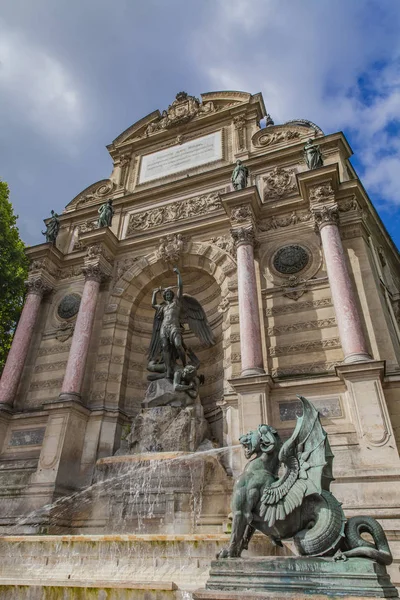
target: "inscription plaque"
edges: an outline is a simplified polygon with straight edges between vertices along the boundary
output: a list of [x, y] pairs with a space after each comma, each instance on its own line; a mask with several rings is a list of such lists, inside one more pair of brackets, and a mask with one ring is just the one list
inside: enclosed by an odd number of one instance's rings
[[222, 158], [222, 143], [221, 130], [212, 134], [150, 154], [143, 156], [141, 161], [139, 179], [139, 183], [143, 183], [203, 165], [212, 162], [216, 161]]
[[[320, 399], [313, 399], [312, 402], [322, 417], [329, 418], [341, 418], [343, 415], [339, 398], [324, 398]], [[296, 417], [301, 416], [302, 410], [301, 402], [298, 400], [291, 400], [293, 401], [281, 402], [279, 404], [280, 421], [289, 421], [296, 420]]]
[[12, 431], [10, 440], [8, 446], [11, 447], [29, 446], [42, 444], [45, 432], [45, 427], [28, 430], [16, 430]]

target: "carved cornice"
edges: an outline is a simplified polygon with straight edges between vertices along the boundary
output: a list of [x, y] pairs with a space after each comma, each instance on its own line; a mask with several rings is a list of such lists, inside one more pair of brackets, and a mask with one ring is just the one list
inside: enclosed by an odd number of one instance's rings
[[331, 206], [323, 206], [320, 208], [312, 208], [313, 213], [316, 226], [320, 230], [327, 225], [334, 225], [338, 226], [339, 222], [339, 211], [337, 205]]
[[231, 235], [233, 239], [234, 243], [237, 248], [242, 245], [250, 245], [254, 247], [255, 240], [255, 236], [254, 229], [252, 226], [250, 226], [231, 229]]
[[273, 216], [270, 218], [259, 223], [258, 228], [260, 231], [265, 232], [272, 230], [276, 230], [280, 228], [307, 222], [312, 219], [312, 213], [309, 211], [304, 211], [300, 212], [294, 211], [290, 214], [279, 217]]

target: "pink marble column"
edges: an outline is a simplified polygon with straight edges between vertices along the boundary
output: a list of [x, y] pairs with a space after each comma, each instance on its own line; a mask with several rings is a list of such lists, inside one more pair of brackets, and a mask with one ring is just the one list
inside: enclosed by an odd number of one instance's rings
[[247, 376], [260, 374], [264, 374], [259, 311], [253, 246], [254, 244], [254, 233], [252, 227], [243, 227], [231, 231], [237, 250], [238, 293], [239, 307], [240, 338], [241, 352], [242, 376]]
[[84, 269], [86, 279], [75, 327], [72, 339], [66, 370], [59, 400], [80, 400], [83, 381], [85, 373], [86, 363], [99, 293], [100, 284], [104, 275], [97, 266], [89, 266]]
[[0, 382], [0, 404], [12, 406], [18, 387], [31, 341], [38, 315], [42, 299], [44, 293], [50, 291], [50, 287], [44, 284], [42, 280], [40, 278], [27, 281], [28, 291], [25, 302], [2, 375]]
[[363, 331], [355, 294], [347, 266], [346, 260], [338, 226], [338, 210], [336, 206], [326, 207], [314, 210], [315, 219], [320, 231], [327, 270], [340, 338], [344, 355], [344, 363], [361, 362], [371, 360]]

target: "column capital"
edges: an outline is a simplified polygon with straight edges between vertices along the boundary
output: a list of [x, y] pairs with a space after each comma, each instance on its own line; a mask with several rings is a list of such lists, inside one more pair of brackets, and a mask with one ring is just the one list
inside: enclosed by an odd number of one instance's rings
[[29, 277], [27, 281], [25, 281], [25, 285], [27, 289], [27, 294], [31, 294], [38, 295], [42, 297], [46, 294], [51, 292], [54, 288], [44, 277], [39, 275], [40, 276], [35, 276]]
[[251, 224], [245, 226], [231, 229], [231, 235], [234, 242], [236, 248], [242, 245], [250, 245], [254, 248], [255, 240], [255, 235], [254, 228]]
[[312, 207], [312, 213], [314, 217], [316, 227], [321, 231], [322, 228], [327, 225], [334, 225], [338, 226], [339, 222], [339, 213], [338, 206], [335, 204], [328, 206], [325, 205], [320, 207]]
[[105, 281], [110, 278], [111, 274], [111, 265], [107, 264], [104, 262], [97, 261], [86, 263], [82, 268], [82, 272], [84, 275], [86, 281], [95, 281], [101, 283]]

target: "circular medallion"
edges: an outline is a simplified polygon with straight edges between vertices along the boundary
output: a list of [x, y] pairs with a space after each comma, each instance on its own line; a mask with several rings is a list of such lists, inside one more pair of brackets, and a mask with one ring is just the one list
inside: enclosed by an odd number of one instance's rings
[[65, 296], [61, 301], [58, 306], [57, 312], [59, 317], [63, 319], [69, 319], [75, 316], [78, 312], [81, 300], [80, 295], [76, 293], [72, 293]]
[[305, 249], [298, 245], [290, 245], [281, 248], [277, 251], [273, 259], [273, 267], [280, 273], [290, 275], [298, 272], [305, 268], [309, 261], [309, 255]]

